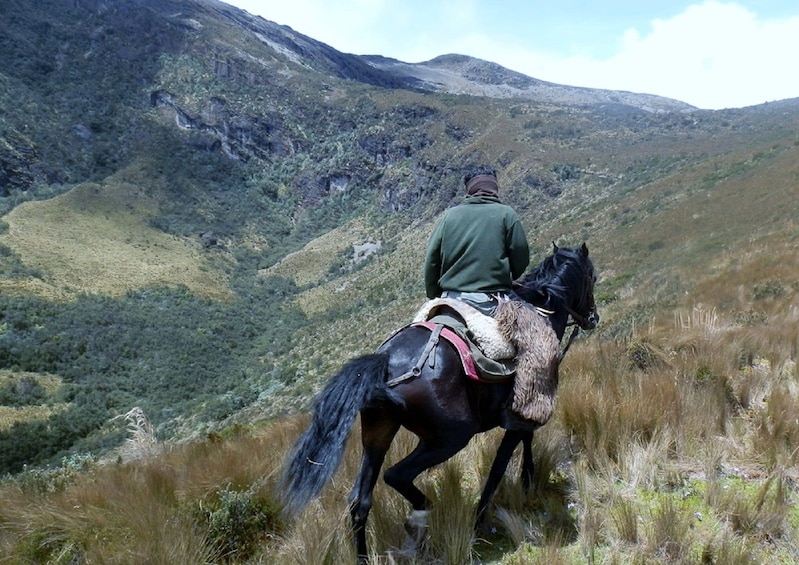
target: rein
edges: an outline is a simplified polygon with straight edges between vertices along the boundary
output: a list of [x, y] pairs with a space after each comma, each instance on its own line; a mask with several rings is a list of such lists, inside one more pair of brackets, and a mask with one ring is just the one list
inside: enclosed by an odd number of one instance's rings
[[576, 338], [579, 332], [579, 327], [575, 322], [574, 326], [575, 326], [568, 340], [566, 345], [561, 352], [559, 358], [559, 362], [563, 362], [562, 361], [573, 342]]
[[592, 325], [587, 318], [579, 314], [568, 306], [564, 306], [564, 308], [574, 321], [566, 325], [572, 325], [576, 324], [582, 327], [587, 327]]
[[[574, 341], [578, 335], [580, 327], [580, 321], [587, 321], [581, 316], [568, 307], [564, 308], [572, 317], [575, 320], [567, 323], [566, 326], [573, 325], [574, 327], [565, 346], [559, 356], [559, 362], [561, 362]], [[536, 311], [543, 317], [548, 317], [555, 313], [553, 311], [544, 309], [539, 307], [535, 307]]]
[[562, 361], [574, 341], [578, 335], [581, 327], [586, 328], [591, 327], [592, 325], [588, 318], [578, 313], [573, 309], [567, 305], [563, 307], [573, 320], [567, 323], [566, 326], [573, 325], [574, 327], [565, 346], [560, 354], [559, 361]]

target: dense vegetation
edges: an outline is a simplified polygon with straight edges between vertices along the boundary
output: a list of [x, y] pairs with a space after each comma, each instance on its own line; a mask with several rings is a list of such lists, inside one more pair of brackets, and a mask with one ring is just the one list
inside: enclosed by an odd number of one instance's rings
[[[794, 563], [798, 557], [799, 523], [796, 482], [798, 427], [793, 408], [799, 399], [795, 358], [799, 347], [799, 323], [794, 290], [778, 296], [748, 296], [744, 303], [761, 316], [726, 316], [711, 307], [660, 312], [648, 326], [619, 341], [593, 337], [577, 343], [564, 362], [556, 414], [537, 434], [534, 446], [536, 472], [530, 493], [522, 491], [515, 461], [499, 491], [486, 528], [473, 532], [476, 498], [502, 434], [496, 431], [477, 437], [464, 452], [417, 481], [434, 502], [427, 542], [416, 562], [531, 564], [632, 563]], [[287, 449], [309, 419], [301, 415], [254, 427], [235, 426], [222, 433], [174, 446], [157, 442], [141, 413], [128, 416], [128, 436], [116, 463], [99, 464], [91, 458], [70, 457], [54, 470], [28, 470], [0, 484], [0, 524], [6, 534], [0, 538], [0, 549], [23, 561], [65, 563], [132, 559], [145, 562], [196, 563], [310, 563], [355, 561], [346, 516], [347, 495], [360, 463], [360, 447], [356, 437], [350, 442], [341, 471], [317, 502], [294, 521], [281, 516], [277, 481]], [[403, 559], [407, 503], [394, 491], [379, 483], [373, 509], [372, 558], [377, 563]], [[389, 466], [413, 448], [413, 437], [400, 432], [389, 455]], [[725, 295], [724, 281], [706, 289]]]
[[[53, 304], [39, 299], [3, 298], [0, 340], [0, 365], [9, 370], [60, 375], [66, 384], [49, 402], [69, 402], [70, 408], [43, 421], [19, 422], [0, 432], [0, 470], [16, 472], [25, 464], [40, 464], [59, 457], [73, 446], [82, 450], [100, 452], [119, 443], [124, 429], [107, 429], [106, 422], [133, 406], [140, 406], [156, 423], [173, 422], [158, 432], [168, 438], [176, 432], [176, 416], [192, 414], [197, 422], [221, 420], [257, 399], [261, 374], [271, 369], [255, 361], [265, 349], [277, 355], [291, 349], [291, 332], [305, 322], [301, 312], [280, 307], [284, 295], [292, 288], [289, 282], [265, 278], [260, 288], [242, 290], [237, 299], [227, 304], [201, 299], [181, 289], [151, 289], [133, 292], [120, 299], [86, 295], [68, 304]], [[269, 315], [270, 310], [286, 317], [284, 322], [276, 325]], [[36, 389], [34, 384], [26, 396], [30, 402]]]

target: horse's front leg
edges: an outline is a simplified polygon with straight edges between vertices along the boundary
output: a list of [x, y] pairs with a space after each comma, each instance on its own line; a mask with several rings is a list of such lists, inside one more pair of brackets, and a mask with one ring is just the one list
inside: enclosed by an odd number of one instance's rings
[[[526, 447], [530, 446], [533, 434], [533, 432], [508, 430], [504, 435], [499, 446], [487, 478], [477, 509], [477, 517], [475, 527], [477, 529], [483, 524], [487, 508], [506, 470], [514, 451], [519, 443], [523, 443]], [[530, 471], [532, 474], [532, 456], [530, 450]], [[525, 480], [523, 472], [523, 481]]]
[[522, 486], [525, 494], [528, 494], [530, 489], [534, 474], [534, 463], [532, 451], [532, 446], [533, 432], [523, 432], [524, 436], [521, 441], [523, 447], [521, 469], [521, 476]]

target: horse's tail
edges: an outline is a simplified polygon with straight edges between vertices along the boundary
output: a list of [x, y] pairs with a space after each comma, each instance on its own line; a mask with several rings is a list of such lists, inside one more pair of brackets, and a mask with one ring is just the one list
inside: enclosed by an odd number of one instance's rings
[[356, 358], [348, 362], [327, 384], [314, 400], [312, 421], [307, 429], [295, 443], [284, 471], [282, 482], [282, 496], [286, 511], [290, 514], [296, 514], [320, 493], [325, 484], [332, 478], [339, 466], [350, 430], [360, 409], [372, 399], [388, 394], [385, 384], [388, 366], [388, 354], [372, 354]]

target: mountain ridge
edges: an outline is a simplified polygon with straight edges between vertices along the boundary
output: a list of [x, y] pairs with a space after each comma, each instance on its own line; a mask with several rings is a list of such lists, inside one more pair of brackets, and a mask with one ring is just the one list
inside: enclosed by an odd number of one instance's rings
[[439, 55], [429, 61], [418, 63], [406, 63], [393, 59], [376, 56], [365, 56], [367, 61], [379, 68], [418, 79], [421, 87], [437, 92], [501, 98], [518, 98], [557, 104], [587, 105], [592, 104], [615, 104], [633, 107], [651, 112], [688, 112], [697, 109], [686, 103], [660, 96], [622, 91], [568, 86], [536, 79], [481, 59], [459, 54]]

